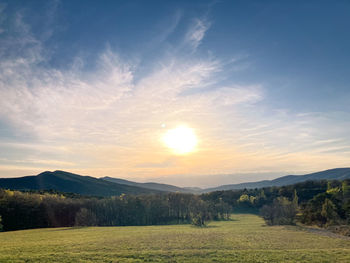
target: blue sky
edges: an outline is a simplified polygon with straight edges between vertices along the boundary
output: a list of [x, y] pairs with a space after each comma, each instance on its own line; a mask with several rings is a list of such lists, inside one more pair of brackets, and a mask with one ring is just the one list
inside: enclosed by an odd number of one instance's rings
[[[46, 170], [60, 169], [95, 176], [111, 176], [144, 181], [150, 180], [192, 186], [208, 186], [271, 178], [288, 173], [302, 173], [337, 167], [348, 167], [350, 158], [350, 33], [350, 1], [87, 1], [0, 1], [0, 176], [7, 177], [33, 174]], [[165, 131], [179, 125], [186, 125], [194, 129], [198, 138], [198, 147], [195, 152], [184, 156], [173, 155], [160, 141]]]

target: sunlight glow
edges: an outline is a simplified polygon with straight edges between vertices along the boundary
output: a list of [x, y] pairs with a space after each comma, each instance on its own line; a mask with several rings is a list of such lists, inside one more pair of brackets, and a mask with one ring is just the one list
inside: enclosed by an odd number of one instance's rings
[[163, 137], [163, 141], [165, 145], [169, 148], [176, 154], [183, 155], [194, 151], [197, 144], [197, 138], [194, 132], [191, 128], [184, 126], [179, 126], [175, 128], [167, 131]]

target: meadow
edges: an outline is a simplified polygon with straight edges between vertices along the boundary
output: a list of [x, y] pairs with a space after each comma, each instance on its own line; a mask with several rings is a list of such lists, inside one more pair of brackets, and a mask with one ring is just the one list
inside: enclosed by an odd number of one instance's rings
[[93, 227], [71, 228], [58, 228], [25, 230], [0, 233], [0, 262], [350, 262], [350, 240], [336, 237], [323, 236], [316, 233], [312, 233], [295, 226], [266, 226], [264, 222], [260, 217], [250, 214], [234, 214], [231, 221], [215, 221], [202, 228], [188, 225], [141, 226], [133, 227]]

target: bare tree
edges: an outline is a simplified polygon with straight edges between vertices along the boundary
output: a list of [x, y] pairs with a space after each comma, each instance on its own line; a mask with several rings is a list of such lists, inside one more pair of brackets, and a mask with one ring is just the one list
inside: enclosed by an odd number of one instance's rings
[[95, 214], [91, 211], [85, 208], [81, 208], [77, 213], [75, 219], [75, 225], [78, 226], [95, 226], [97, 223], [97, 219]]

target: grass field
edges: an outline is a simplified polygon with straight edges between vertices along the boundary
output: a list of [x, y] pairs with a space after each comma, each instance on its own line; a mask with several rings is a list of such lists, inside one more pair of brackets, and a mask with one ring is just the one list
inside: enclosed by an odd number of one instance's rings
[[0, 262], [350, 262], [350, 240], [322, 236], [297, 229], [291, 226], [286, 227], [280, 226], [269, 227], [265, 225], [262, 219], [254, 215], [241, 214], [232, 216], [232, 221], [211, 222], [207, 228], [198, 228], [188, 225], [129, 227], [100, 227], [43, 229], [7, 232], [0, 233]]

